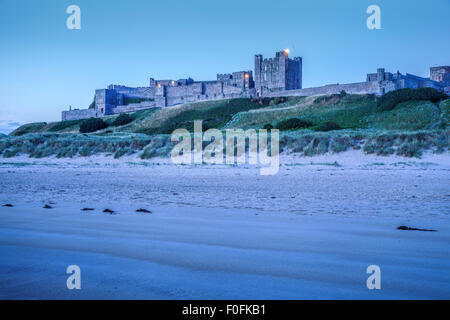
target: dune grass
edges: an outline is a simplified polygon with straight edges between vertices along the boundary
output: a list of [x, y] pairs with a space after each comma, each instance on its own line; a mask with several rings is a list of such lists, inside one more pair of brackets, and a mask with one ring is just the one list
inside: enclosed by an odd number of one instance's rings
[[445, 120], [450, 121], [450, 98], [439, 103], [440, 113], [441, 111], [441, 117], [447, 119]]
[[17, 137], [11, 137], [0, 138], [0, 153], [6, 158], [21, 154], [25, 154], [35, 158], [40, 158], [50, 156], [63, 157], [84, 156], [89, 156], [94, 154], [107, 153], [118, 154], [119, 157], [125, 154], [130, 154], [142, 150], [151, 142], [152, 138], [146, 135], [134, 134], [111, 134], [107, 135], [85, 134], [30, 134]]
[[[425, 149], [437, 153], [448, 152], [449, 140], [449, 130], [421, 131], [391, 131], [365, 130], [344, 130], [328, 132], [316, 132], [308, 130], [281, 132], [280, 137], [280, 150], [287, 153], [296, 153], [306, 156], [324, 154], [329, 152], [338, 153], [352, 149], [361, 150], [368, 154], [387, 155], [395, 154], [408, 157], [420, 157]], [[163, 134], [150, 136], [142, 134], [116, 133], [107, 134], [30, 134], [16, 137], [8, 136], [0, 138], [0, 155], [5, 158], [21, 155], [29, 155], [29, 157], [38, 158], [52, 156], [61, 157], [88, 156], [98, 154], [111, 154], [116, 158], [137, 153], [141, 159], [146, 159], [157, 157], [168, 157], [175, 143], [170, 140], [170, 135]]]
[[373, 154], [386, 156], [393, 154], [408, 157], [420, 157], [424, 151], [428, 150], [437, 153], [442, 153], [448, 151], [449, 143], [449, 130], [435, 131], [390, 131], [368, 130], [341, 130], [343, 131], [325, 132], [311, 132], [302, 131], [282, 133], [280, 137], [280, 149], [286, 152], [298, 153], [307, 156], [323, 154], [328, 152], [337, 153], [346, 151], [351, 149], [356, 150], [362, 150], [367, 154]]

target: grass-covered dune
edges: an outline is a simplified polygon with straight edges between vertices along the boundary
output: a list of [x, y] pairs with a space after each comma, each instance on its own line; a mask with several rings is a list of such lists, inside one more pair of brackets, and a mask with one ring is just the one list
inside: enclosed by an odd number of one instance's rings
[[103, 153], [109, 154], [117, 158], [127, 154], [132, 154], [143, 149], [147, 146], [151, 146], [153, 141], [158, 141], [161, 137], [150, 137], [146, 135], [138, 134], [109, 134], [105, 135], [99, 134], [63, 134], [45, 133], [43, 134], [28, 134], [16, 137], [7, 137], [0, 139], [0, 153], [5, 158], [7, 158], [22, 154], [28, 154], [30, 157], [39, 158], [51, 156], [62, 157], [87, 156]]
[[[426, 130], [446, 127], [448, 121], [450, 104], [448, 99], [441, 102], [411, 100], [397, 104], [394, 109], [385, 111], [378, 105], [379, 99], [372, 95], [330, 95], [329, 96], [295, 97], [260, 99], [233, 99], [192, 103], [166, 108], [156, 108], [130, 113], [131, 122], [121, 126], [113, 125], [118, 115], [109, 116], [102, 118], [107, 127], [99, 131], [108, 133], [119, 132], [142, 133], [150, 135], [157, 134], [170, 134], [174, 129], [181, 128], [192, 129], [194, 120], [203, 120], [204, 128], [261, 128], [268, 125], [276, 128], [280, 122], [293, 118], [312, 123], [312, 130], [327, 122], [334, 122], [342, 129], [375, 129], [398, 130]], [[27, 124], [16, 129], [11, 135], [18, 136], [29, 133], [41, 133], [45, 132], [64, 133], [79, 133], [80, 125], [86, 120], [72, 120], [59, 122]]]
[[[448, 151], [450, 130], [428, 131], [390, 131], [368, 130], [341, 130], [330, 132], [296, 131], [282, 132], [280, 136], [280, 151], [298, 153], [305, 156], [312, 156], [332, 152], [337, 153], [349, 150], [361, 150], [368, 154], [387, 155], [393, 154], [410, 157], [420, 157], [425, 149], [437, 153]], [[175, 144], [170, 139], [170, 135], [164, 134], [153, 135], [120, 133], [112, 134], [50, 134], [29, 134], [17, 137], [10, 136], [0, 138], [0, 155], [6, 158], [22, 155], [37, 158], [52, 156], [59, 158], [79, 156], [88, 156], [98, 154], [105, 154], [115, 158], [119, 158], [125, 155], [137, 154], [140, 158], [145, 159], [156, 157], [168, 157]]]
[[[177, 128], [185, 128], [192, 131], [194, 120], [203, 120], [203, 129], [216, 128], [223, 130], [230, 128], [278, 128], [281, 132], [281, 146], [285, 150], [307, 155], [322, 154], [328, 152], [340, 152], [350, 149], [361, 149], [365, 152], [383, 155], [395, 154], [407, 156], [420, 156], [424, 149], [440, 153], [448, 150], [449, 137], [450, 101], [443, 94], [432, 92], [428, 91], [415, 93], [398, 91], [380, 98], [370, 95], [350, 95], [343, 93], [336, 95], [305, 97], [287, 97], [256, 99], [233, 99], [192, 103], [166, 108], [156, 108], [130, 113], [126, 121], [118, 121], [118, 115], [104, 117], [97, 131], [86, 134], [80, 134], [80, 127], [86, 127], [86, 120], [78, 120], [47, 123], [33, 123], [22, 126], [6, 137], [0, 137], [0, 156], [9, 157], [25, 153], [33, 157], [43, 157], [53, 155], [58, 157], [87, 156], [99, 153], [106, 153], [117, 158], [127, 154], [139, 153], [143, 159], [158, 156], [168, 156], [173, 144], [170, 140], [170, 133]], [[384, 101], [389, 102], [389, 108], [383, 105]]]
[[[10, 135], [15, 136], [19, 136], [30, 133], [79, 133], [80, 127], [85, 120], [83, 119], [81, 120], [71, 120], [56, 122], [50, 122], [48, 123], [44, 122], [25, 124], [13, 131]], [[157, 109], [150, 109], [129, 114], [134, 122], [147, 117], [152, 113]], [[108, 127], [112, 127], [115, 121], [120, 115], [112, 115], [101, 118]]]

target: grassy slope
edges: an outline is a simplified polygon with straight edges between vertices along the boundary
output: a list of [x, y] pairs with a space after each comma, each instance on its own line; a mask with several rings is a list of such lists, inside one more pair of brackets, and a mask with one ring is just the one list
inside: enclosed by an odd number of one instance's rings
[[227, 125], [230, 127], [260, 127], [267, 123], [274, 125], [278, 122], [285, 119], [296, 117], [317, 124], [328, 121], [332, 121], [336, 122], [343, 128], [363, 128], [368, 127], [363, 118], [376, 112], [376, 102], [371, 96], [363, 95], [349, 95], [343, 98], [333, 96], [328, 99], [324, 99], [320, 97], [305, 97], [296, 100], [292, 100], [274, 107], [270, 107], [258, 110], [252, 110], [248, 112], [242, 112], [234, 116], [232, 121]]
[[419, 156], [424, 148], [442, 152], [448, 148], [449, 141], [448, 120], [450, 116], [450, 99], [437, 104], [425, 101], [411, 101], [399, 104], [391, 111], [378, 111], [375, 97], [366, 95], [348, 95], [344, 97], [334, 95], [321, 97], [295, 97], [279, 100], [253, 101], [249, 99], [234, 99], [193, 103], [167, 108], [143, 110], [130, 114], [133, 119], [132, 123], [116, 128], [112, 124], [117, 115], [103, 118], [110, 124], [108, 128], [93, 134], [85, 135], [77, 134], [81, 120], [50, 123], [38, 123], [25, 125], [17, 129], [13, 134], [19, 136], [26, 133], [35, 132], [21, 137], [0, 137], [0, 152], [6, 157], [24, 153], [34, 157], [40, 157], [54, 154], [59, 157], [72, 156], [77, 154], [86, 156], [92, 154], [104, 152], [113, 154], [117, 157], [143, 150], [142, 157], [167, 156], [173, 145], [168, 134], [177, 128], [193, 129], [193, 120], [200, 119], [204, 120], [204, 128], [260, 128], [268, 123], [275, 124], [279, 121], [295, 117], [317, 124], [332, 120], [346, 130], [323, 133], [301, 130], [282, 133], [280, 143], [282, 148], [307, 155], [320, 154], [330, 151], [335, 152], [345, 151], [350, 148], [363, 149], [366, 153], [389, 154], [395, 153], [410, 156]]
[[43, 122], [39, 122], [37, 123], [31, 123], [23, 125], [18, 128], [12, 132], [11, 131], [10, 135], [15, 136], [19, 136], [24, 134], [31, 133], [44, 132], [47, 125], [47, 123]]
[[259, 109], [261, 105], [249, 99], [228, 99], [223, 100], [195, 103], [191, 103], [168, 108], [155, 109], [149, 116], [141, 119], [121, 128], [115, 129], [118, 131], [125, 131], [149, 134], [169, 134], [174, 130], [178, 128], [185, 128], [189, 130], [193, 130], [193, 120], [203, 120], [204, 128], [221, 128], [231, 119], [233, 115], [241, 111], [245, 111], [253, 109]]
[[[192, 103], [166, 108], [151, 109], [140, 111], [130, 114], [134, 121], [124, 126], [114, 127], [112, 123], [117, 115], [102, 118], [111, 126], [102, 131], [113, 132], [130, 132], [150, 134], [168, 134], [177, 128], [185, 128], [191, 130], [193, 126], [193, 120], [202, 119], [204, 124], [205, 128], [260, 128], [269, 123], [274, 125], [279, 121], [295, 117], [311, 122], [316, 125], [328, 121], [336, 122], [342, 129], [363, 129], [368, 128], [394, 130], [413, 130], [430, 129], [432, 124], [437, 122], [442, 114], [445, 118], [449, 118], [449, 99], [438, 104], [425, 101], [411, 101], [400, 104], [390, 111], [379, 112], [374, 96], [367, 95], [348, 95], [344, 97], [334, 95], [322, 97], [291, 97], [280, 103], [274, 105], [269, 101], [262, 103], [248, 99], [233, 99]], [[26, 133], [49, 132], [61, 133], [78, 132], [82, 120], [60, 122], [27, 124], [15, 130], [11, 135], [21, 135]]]
[[[51, 132], [58, 133], [78, 133], [81, 123], [85, 120], [66, 120], [68, 121], [52, 122], [48, 122], [50, 123], [43, 122], [26, 124], [20, 127], [13, 131], [10, 135], [15, 136], [19, 136], [30, 133], [47, 133]], [[104, 117], [103, 119], [108, 125], [112, 125], [113, 121], [118, 115]]]
[[399, 103], [393, 110], [382, 112], [378, 112], [366, 118], [370, 128], [378, 129], [397, 130], [418, 130], [427, 128], [438, 121], [440, 117], [440, 110], [438, 106], [430, 102], [424, 101], [410, 101], [409, 102]]

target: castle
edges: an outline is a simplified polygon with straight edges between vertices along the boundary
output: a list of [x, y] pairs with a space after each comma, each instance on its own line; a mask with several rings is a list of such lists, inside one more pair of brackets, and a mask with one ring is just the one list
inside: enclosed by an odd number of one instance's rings
[[367, 74], [366, 81], [362, 82], [345, 84], [335, 84], [302, 89], [302, 57], [289, 58], [289, 49], [277, 52], [274, 58], [264, 59], [262, 55], [255, 55], [254, 68], [254, 76], [252, 70], [234, 72], [227, 74], [217, 74], [216, 80], [208, 81], [195, 81], [191, 78], [175, 80], [156, 80], [150, 77], [148, 87], [129, 87], [121, 85], [110, 85], [105, 89], [99, 89], [95, 91], [94, 103], [87, 109], [62, 111], [62, 120], [75, 120], [141, 110], [158, 107], [168, 107], [190, 102], [246, 97], [306, 96], [339, 93], [343, 91], [352, 94], [372, 94], [381, 95], [387, 92], [403, 88], [413, 88], [432, 87], [450, 94], [450, 66], [430, 67], [430, 78], [425, 78], [409, 74], [393, 73], [387, 72], [382, 68], [377, 69], [376, 73]]

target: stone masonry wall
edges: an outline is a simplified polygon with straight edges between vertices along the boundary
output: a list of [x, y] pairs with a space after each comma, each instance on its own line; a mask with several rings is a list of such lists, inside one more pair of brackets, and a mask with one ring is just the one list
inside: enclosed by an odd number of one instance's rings
[[82, 109], [80, 110], [79, 110], [62, 111], [62, 121], [71, 120], [88, 119], [86, 118], [96, 117], [96, 114], [95, 109]]
[[291, 89], [301, 89], [302, 87], [302, 59], [301, 57], [297, 57], [293, 59], [288, 59], [288, 68], [286, 78], [287, 76], [286, 83], [286, 89], [290, 90]]
[[286, 90], [270, 92], [263, 92], [264, 96], [268, 97], [289, 96], [310, 96], [315, 95], [336, 94], [340, 93], [343, 89], [346, 93], [353, 94], [373, 94], [380, 95], [380, 88], [378, 82], [359, 82], [361, 83], [342, 84], [328, 85], [320, 87], [309, 88], [292, 90]]
[[275, 58], [263, 59], [264, 58], [260, 55], [255, 56], [255, 85], [257, 88], [264, 87], [271, 89], [286, 89], [286, 77], [287, 57], [281, 52], [277, 52]]
[[136, 111], [143, 110], [155, 107], [156, 105], [155, 101], [144, 101], [140, 103], [139, 103], [124, 105], [120, 105], [112, 109], [112, 113], [114, 114], [123, 113], [135, 112]]

